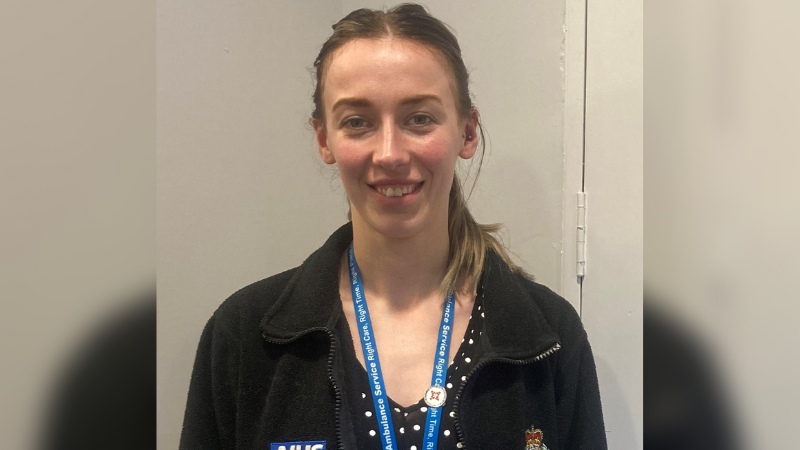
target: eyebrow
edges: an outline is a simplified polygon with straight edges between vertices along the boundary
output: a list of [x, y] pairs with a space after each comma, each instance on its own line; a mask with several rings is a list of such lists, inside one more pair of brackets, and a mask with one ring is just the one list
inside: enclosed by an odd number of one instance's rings
[[[367, 107], [372, 106], [372, 102], [365, 98], [349, 97], [339, 99], [335, 102], [332, 108], [332, 112], [335, 112], [338, 108], [346, 106], [359, 107]], [[400, 103], [401, 105], [418, 104], [428, 100], [437, 102], [441, 105], [444, 105], [440, 97], [432, 94], [421, 94], [403, 99]]]

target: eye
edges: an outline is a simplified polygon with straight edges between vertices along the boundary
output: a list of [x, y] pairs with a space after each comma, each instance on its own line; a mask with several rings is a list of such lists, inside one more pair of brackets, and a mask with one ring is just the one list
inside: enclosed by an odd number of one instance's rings
[[364, 119], [357, 117], [353, 117], [348, 119], [343, 122], [343, 126], [347, 128], [354, 129], [358, 129], [366, 127], [367, 123]]
[[412, 124], [418, 126], [422, 126], [430, 124], [433, 120], [430, 116], [422, 114], [417, 114], [419, 115], [415, 115], [412, 119]]

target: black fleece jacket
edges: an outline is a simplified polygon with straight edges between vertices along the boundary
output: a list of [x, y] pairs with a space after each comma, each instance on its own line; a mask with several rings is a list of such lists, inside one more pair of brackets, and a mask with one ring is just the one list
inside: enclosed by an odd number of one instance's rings
[[[344, 320], [339, 291], [339, 265], [343, 253], [352, 240], [352, 224], [346, 224], [334, 233], [323, 246], [298, 267], [247, 286], [227, 299], [208, 321], [201, 337], [191, 380], [181, 440], [180, 449], [268, 449], [272, 443], [325, 440], [327, 449], [356, 449], [351, 410], [355, 401], [341, 394], [345, 370], [341, 356], [341, 339], [351, 339], [336, 332], [338, 320]], [[459, 440], [466, 449], [607, 449], [594, 359], [578, 315], [568, 302], [544, 286], [513, 274], [498, 255], [489, 250], [480, 283], [484, 298], [484, 331], [477, 343], [482, 346], [482, 355], [455, 398], [456, 426]], [[542, 447], [536, 447], [526, 440], [526, 431], [542, 430]]]

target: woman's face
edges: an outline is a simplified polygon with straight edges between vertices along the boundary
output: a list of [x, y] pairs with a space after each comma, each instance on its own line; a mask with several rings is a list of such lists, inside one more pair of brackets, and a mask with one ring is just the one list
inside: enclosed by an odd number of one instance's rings
[[325, 124], [314, 122], [320, 155], [327, 164], [337, 164], [344, 187], [350, 201], [353, 220], [388, 237], [399, 238], [411, 237], [424, 230], [447, 226], [448, 200], [458, 157], [471, 158], [477, 149], [477, 111], [473, 110], [470, 118], [464, 119], [458, 114], [454, 93], [455, 79], [444, 57], [422, 45], [398, 38], [360, 39], [349, 42], [330, 55], [323, 79], [323, 98]]

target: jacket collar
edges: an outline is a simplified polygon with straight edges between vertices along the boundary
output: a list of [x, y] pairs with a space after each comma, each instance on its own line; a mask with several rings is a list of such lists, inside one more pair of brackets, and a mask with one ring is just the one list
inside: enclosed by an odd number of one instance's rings
[[[339, 292], [340, 265], [343, 254], [352, 241], [352, 224], [348, 222], [331, 235], [323, 246], [309, 256], [297, 270], [275, 303], [267, 312], [260, 323], [264, 337], [274, 340], [287, 341], [314, 330], [332, 331], [343, 312]], [[490, 250], [487, 254], [484, 270], [479, 285], [479, 295], [484, 295], [484, 331], [481, 341], [486, 356], [525, 359], [534, 357], [555, 345], [559, 339], [546, 322], [540, 309], [517, 275], [512, 274], [509, 268], [495, 252]]]

